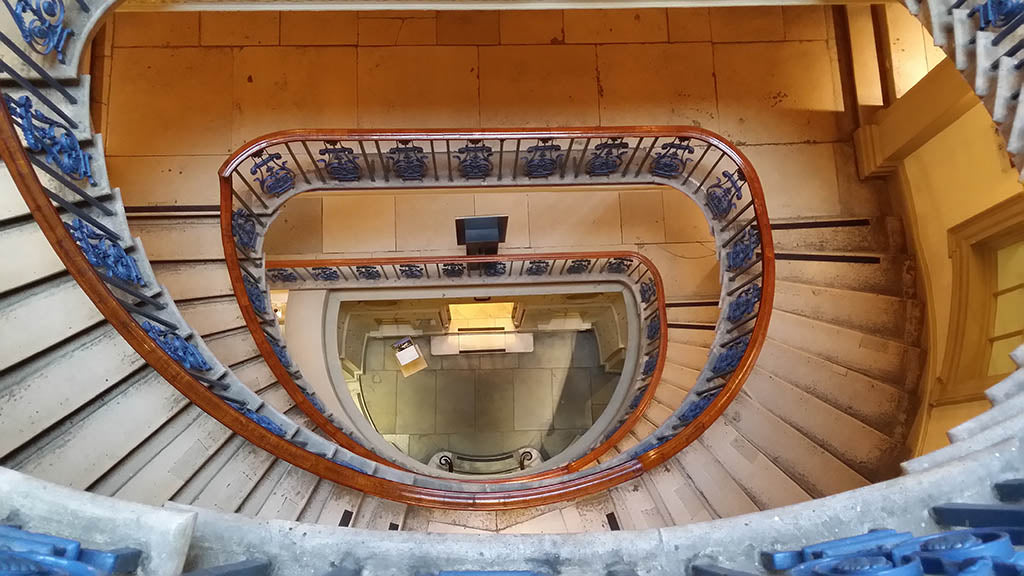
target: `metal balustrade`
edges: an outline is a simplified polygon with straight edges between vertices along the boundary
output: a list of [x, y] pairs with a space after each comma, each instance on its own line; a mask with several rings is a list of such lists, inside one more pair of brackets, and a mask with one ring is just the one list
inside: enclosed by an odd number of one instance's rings
[[707, 215], [723, 266], [721, 304], [727, 315], [721, 320], [709, 362], [693, 390], [671, 418], [634, 448], [595, 467], [600, 471], [642, 460], [645, 467], [660, 463], [694, 440], [732, 400], [750, 369], [766, 333], [774, 275], [770, 233], [759, 182], [749, 162], [736, 149], [709, 131], [690, 127], [655, 127], [651, 128], [586, 128], [552, 131], [401, 132], [354, 130], [298, 130], [275, 133], [248, 143], [226, 161], [220, 172], [222, 238], [234, 290], [248, 325], [268, 365], [302, 411], [342, 447], [381, 463], [381, 458], [365, 448], [363, 441], [341, 430], [313, 405], [315, 399], [287, 354], [268, 303], [268, 287], [380, 287], [399, 284], [429, 285], [517, 282], [607, 274], [630, 277], [643, 307], [659, 301], [658, 312], [641, 312], [644, 349], [636, 365], [637, 377], [623, 412], [590, 452], [564, 466], [532, 474], [484, 481], [513, 485], [524, 480], [549, 482], [555, 476], [576, 474], [592, 465], [629, 433], [653, 397], [665, 359], [668, 327], [660, 280], [649, 282], [637, 255], [549, 254], [466, 257], [264, 262], [262, 238], [287, 199], [309, 191], [550, 185], [664, 184], [692, 197]]

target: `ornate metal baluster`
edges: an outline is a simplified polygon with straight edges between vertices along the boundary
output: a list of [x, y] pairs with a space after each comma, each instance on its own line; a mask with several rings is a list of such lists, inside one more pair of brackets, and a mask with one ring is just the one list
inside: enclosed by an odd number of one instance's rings
[[65, 223], [66, 228], [91, 265], [98, 269], [106, 271], [106, 276], [139, 286], [146, 286], [145, 281], [134, 258], [126, 253], [124, 249], [119, 244], [90, 226], [79, 218], [75, 218], [71, 223]]
[[256, 247], [258, 239], [258, 234], [255, 220], [249, 211], [242, 209], [236, 209], [232, 214], [232, 233], [239, 247], [250, 253], [256, 252]]
[[282, 437], [286, 436], [286, 431], [282, 427], [269, 417], [258, 413], [242, 404], [231, 401], [226, 401], [226, 403], [255, 423], [277, 436]]
[[298, 276], [292, 269], [278, 268], [267, 270], [267, 276], [270, 281], [278, 283], [293, 283], [299, 280]]
[[466, 265], [463, 263], [445, 263], [441, 265], [441, 271], [444, 276], [448, 278], [460, 278], [464, 276], [466, 271]]
[[548, 274], [550, 269], [550, 262], [545, 260], [530, 260], [525, 270], [525, 274], [531, 276], [540, 276]]
[[527, 156], [523, 158], [524, 172], [527, 177], [531, 179], [538, 178], [546, 178], [552, 176], [558, 168], [560, 161], [564, 158], [564, 153], [561, 153], [561, 146], [557, 144], [553, 144], [551, 139], [540, 139], [537, 145], [531, 146], [526, 149]]
[[492, 147], [483, 144], [481, 140], [470, 140], [467, 146], [458, 148], [454, 157], [458, 165], [458, 169], [461, 176], [466, 179], [485, 179], [490, 175], [493, 168], [493, 163], [490, 158], [494, 155]]
[[400, 264], [398, 273], [402, 277], [408, 279], [420, 279], [424, 276], [425, 270], [423, 266], [415, 264]]
[[647, 326], [646, 333], [648, 341], [653, 341], [659, 338], [661, 326], [660, 321], [660, 315], [655, 314]]
[[310, 270], [310, 274], [314, 280], [331, 282], [340, 280], [340, 274], [337, 269], [330, 267], [312, 267]]
[[284, 367], [290, 369], [292, 366], [292, 362], [283, 343], [281, 343], [272, 337], [268, 336], [267, 340], [271, 347], [275, 355]]
[[59, 63], [66, 64], [65, 56], [66, 41], [75, 33], [64, 26], [65, 14], [65, 6], [62, 0], [18, 0], [14, 6], [10, 5], [9, 0], [3, 0], [12, 16], [25, 42], [36, 52], [44, 56], [54, 52]]
[[670, 179], [678, 178], [693, 160], [692, 156], [695, 152], [694, 146], [689, 145], [689, 138], [676, 138], [675, 141], [665, 143], [660, 146], [661, 152], [654, 153], [654, 160], [651, 164], [651, 173], [655, 176]]
[[246, 274], [243, 274], [243, 284], [249, 301], [257, 313], [265, 316], [268, 312], [267, 304], [265, 295], [258, 284]]
[[422, 181], [427, 174], [427, 164], [425, 155], [422, 147], [413, 145], [411, 141], [405, 140], [399, 140], [398, 145], [389, 149], [387, 156], [393, 173], [403, 181]]
[[484, 275], [490, 277], [499, 277], [505, 275], [507, 271], [507, 265], [503, 262], [488, 262], [483, 265]]
[[378, 266], [366, 265], [355, 266], [355, 272], [358, 279], [372, 281], [380, 280], [382, 278], [382, 274]]
[[752, 284], [739, 294], [737, 298], [731, 302], [728, 309], [727, 318], [730, 322], [735, 323], [751, 314], [754, 310], [761, 297], [761, 287], [757, 284]]
[[633, 259], [626, 257], [614, 257], [609, 260], [605, 268], [608, 272], [618, 274], [623, 274], [628, 272], [633, 263]]
[[715, 220], [720, 221], [726, 217], [736, 206], [736, 200], [742, 199], [742, 188], [746, 181], [741, 169], [738, 169], [734, 172], [722, 171], [722, 177], [716, 177], [716, 181], [707, 187], [705, 203]]
[[566, 268], [566, 273], [573, 275], [586, 273], [590, 268], [593, 262], [589, 259], [573, 259]]
[[142, 327], [161, 349], [184, 368], [192, 371], [207, 372], [213, 369], [200, 353], [197, 348], [183, 338], [178, 333], [156, 325], [148, 321], [143, 321]]
[[295, 185], [295, 174], [293, 170], [287, 167], [287, 161], [282, 161], [281, 153], [272, 153], [258, 152], [252, 155], [253, 164], [249, 172], [259, 184], [261, 191], [268, 196], [277, 197], [293, 189]]
[[318, 154], [327, 158], [317, 160], [331, 178], [339, 182], [356, 182], [362, 177], [362, 168], [359, 164], [353, 149], [342, 145], [336, 141], [328, 141], [325, 148], [319, 149]]
[[74, 180], [86, 180], [93, 186], [97, 185], [91, 170], [91, 155], [82, 150], [76, 136], [68, 126], [48, 117], [38, 110], [33, 110], [32, 102], [26, 95], [17, 99], [5, 94], [5, 101], [13, 120], [20, 129], [29, 149], [35, 152], [45, 152], [46, 160], [55, 165], [66, 175]]
[[657, 291], [654, 279], [648, 281], [640, 284], [639, 289], [642, 303], [647, 304], [651, 302], [657, 295]]
[[718, 377], [733, 372], [737, 367], [745, 352], [750, 340], [750, 336], [748, 335], [743, 337], [721, 350], [713, 364], [712, 371], [713, 377]]
[[727, 269], [729, 272], [738, 270], [754, 259], [755, 252], [760, 246], [760, 237], [758, 229], [754, 226], [749, 226], [742, 232], [738, 236], [727, 253]]
[[629, 144], [620, 137], [612, 137], [594, 146], [594, 150], [591, 156], [587, 161], [585, 167], [586, 173], [590, 176], [607, 176], [616, 172], [622, 164], [622, 159], [629, 148]]

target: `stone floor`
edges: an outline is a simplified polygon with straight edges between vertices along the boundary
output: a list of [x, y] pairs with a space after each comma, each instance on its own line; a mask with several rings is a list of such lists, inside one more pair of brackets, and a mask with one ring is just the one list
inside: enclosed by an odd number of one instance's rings
[[428, 368], [407, 378], [402, 376], [385, 340], [369, 340], [364, 359], [366, 370], [360, 379], [365, 402], [378, 431], [414, 458], [425, 461], [438, 451], [448, 450], [471, 455], [489, 455], [529, 446], [538, 449], [547, 458], [559, 452], [589, 427], [605, 408], [619, 377], [605, 372], [598, 364], [597, 344], [593, 332], [552, 332], [535, 334], [535, 352], [523, 354], [486, 354], [433, 357], [429, 355], [429, 338], [416, 339], [428, 362]]

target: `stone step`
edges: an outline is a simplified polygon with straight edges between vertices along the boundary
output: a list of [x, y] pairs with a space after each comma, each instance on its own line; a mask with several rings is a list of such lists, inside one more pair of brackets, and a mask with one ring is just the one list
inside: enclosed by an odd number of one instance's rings
[[1003, 380], [985, 391], [986, 395], [993, 404], [999, 404], [1008, 400], [1024, 392], [1024, 368], [1020, 368], [1012, 373]]
[[649, 490], [656, 499], [662, 510], [662, 516], [670, 520], [669, 525], [681, 525], [711, 520], [716, 517], [697, 489], [692, 485], [689, 478], [677, 467], [673, 465], [671, 461], [646, 472], [644, 478]]
[[[25, 44], [15, 21], [7, 13], [0, 21], [0, 31], [9, 37], [18, 47], [51, 76], [65, 84], [74, 84], [77, 80], [80, 60], [82, 55], [92, 38], [90, 32], [96, 26], [96, 22], [114, 2], [113, 0], [102, 0], [88, 3], [88, 10], [84, 10], [77, 2], [64, 3], [64, 27], [73, 32], [66, 38], [64, 63], [59, 62], [54, 53], [43, 55], [35, 52]], [[22, 76], [30, 80], [40, 80], [41, 76], [28, 64], [6, 46], [0, 46], [0, 58], [14, 69]], [[79, 101], [80, 105], [89, 103], [89, 97]], [[62, 100], [61, 105], [67, 102]]]
[[664, 405], [675, 409], [681, 406], [687, 394], [688, 390], [677, 387], [666, 381], [661, 381], [656, 389], [654, 398], [659, 402]]
[[403, 523], [407, 504], [396, 502], [373, 496], [364, 495], [352, 523], [352, 527], [373, 530], [400, 530]]
[[255, 517], [263, 519], [296, 520], [302, 511], [319, 479], [316, 475], [294, 466], [289, 466], [282, 478], [274, 488], [266, 501]]
[[748, 395], [742, 394], [735, 398], [723, 414], [727, 422], [812, 497], [821, 497], [865, 486], [868, 481], [795, 429], [754, 401]]
[[141, 238], [146, 246], [148, 259], [153, 262], [177, 262], [201, 260], [223, 260], [224, 256], [221, 240], [220, 220], [216, 217], [137, 217], [129, 217], [129, 224], [133, 233]]
[[189, 504], [231, 513], [236, 512], [255, 485], [275, 460], [275, 456], [237, 436], [228, 441], [239, 446], [232, 452], [227, 446], [221, 451], [230, 452], [230, 457], [224, 465], [219, 468], [203, 489]]
[[207, 336], [202, 339], [217, 359], [226, 366], [232, 366], [261, 355], [248, 328], [239, 328]]
[[76, 338], [71, 339], [16, 368], [0, 375], [0, 458], [72, 413], [112, 386], [121, 381], [144, 364], [143, 360], [109, 324], [103, 323]]
[[663, 516], [648, 487], [642, 477], [624, 483], [609, 490], [609, 494], [614, 505], [616, 516], [623, 530], [642, 530], [666, 527], [672, 524]]
[[666, 361], [699, 372], [702, 370], [707, 362], [710, 351], [708, 348], [697, 347], [685, 344], [675, 343], [670, 341], [667, 346]]
[[34, 220], [26, 220], [0, 229], [0, 252], [6, 256], [0, 260], [0, 294], [31, 284], [44, 278], [62, 273], [65, 267]]
[[961, 441], [955, 442], [932, 452], [906, 461], [900, 465], [905, 474], [913, 474], [937, 467], [965, 457], [1009, 439], [1018, 438], [1024, 433], [1024, 414], [1018, 414], [1012, 418], [1005, 420], [998, 426], [988, 428]]
[[710, 348], [714, 340], [716, 333], [714, 329], [714, 324], [709, 324], [712, 329], [700, 329], [670, 328], [668, 331], [669, 342], [673, 342], [706, 348]]
[[958, 442], [963, 441], [991, 427], [996, 426], [1018, 414], [1024, 413], [1024, 394], [1019, 394], [1008, 399], [980, 414], [948, 430], [947, 435], [952, 442]]
[[910, 390], [915, 388], [919, 377], [920, 363], [920, 350], [895, 341], [821, 322], [779, 310], [774, 310], [767, 336], [771, 339], [901, 388]]
[[721, 463], [699, 440], [690, 444], [669, 461], [688, 478], [697, 491], [707, 503], [712, 514], [716, 517], [725, 518], [759, 511], [757, 506]]
[[[73, 181], [78, 187], [110, 208], [123, 212], [122, 204], [119, 197], [113, 200], [112, 196], [113, 192], [109, 184], [105, 159], [103, 152], [103, 140], [101, 135], [95, 134], [92, 141], [82, 144], [82, 150], [90, 154], [92, 159], [90, 166], [93, 178], [96, 182], [95, 187], [84, 181]], [[0, 222], [17, 219], [29, 219], [30, 214], [29, 210], [11, 177], [8, 168], [0, 161]], [[36, 173], [42, 186], [55, 193], [63, 199], [80, 207], [89, 206], [79, 195], [66, 187], [41, 169], [37, 168]], [[56, 173], [60, 173], [59, 169], [50, 164]]]
[[184, 301], [180, 300], [176, 301], [179, 312], [193, 331], [201, 335], [205, 335], [235, 329], [246, 325], [237, 301], [233, 296]]
[[53, 346], [102, 321], [103, 317], [71, 276], [63, 275], [18, 292], [0, 301], [0, 342], [5, 343], [0, 348], [0, 370], [5, 369]]
[[810, 500], [811, 496], [738, 432], [724, 420], [719, 419], [706, 430], [699, 440], [715, 457], [719, 461], [759, 508], [765, 510]]
[[916, 344], [921, 330], [920, 302], [892, 296], [779, 281], [775, 287], [774, 309], [781, 310], [823, 322], [898, 341]]
[[228, 296], [234, 297], [226, 265], [223, 260], [215, 261], [180, 263], [154, 263], [152, 267], [159, 282], [175, 300], [181, 299], [188, 300]]
[[255, 392], [259, 392], [276, 383], [276, 379], [269, 367], [262, 357], [256, 357], [232, 366], [232, 371], [237, 378], [251, 390]]
[[756, 367], [783, 379], [787, 382], [885, 434], [895, 437], [895, 432], [902, 424], [901, 417], [908, 401], [908, 395], [892, 386], [768, 338], [759, 356]]
[[325, 503], [323, 508], [316, 521], [317, 524], [348, 527], [352, 525], [352, 521], [359, 510], [363, 497], [362, 492], [337, 484], [332, 484], [332, 490]]
[[906, 288], [912, 286], [912, 266], [908, 266], [910, 261], [906, 256], [885, 254], [814, 254], [815, 258], [826, 258], [836, 256], [863, 256], [880, 258], [878, 263], [860, 263], [776, 259], [777, 281], [786, 281], [795, 283], [902, 297], [907, 297]]
[[663, 366], [661, 381], [669, 384], [683, 390], [690, 390], [696, 384], [700, 371], [676, 364], [670, 361], [666, 361]]
[[789, 383], [759, 368], [755, 368], [744, 385], [743, 391], [763, 407], [869, 480], [879, 481], [891, 477], [895, 464], [900, 458], [902, 449], [898, 442], [825, 402]]
[[901, 252], [904, 248], [903, 231], [900, 219], [891, 217], [878, 217], [876, 218], [834, 218], [807, 220], [779, 221], [772, 220], [772, 235], [775, 251], [780, 252]]
[[402, 531], [461, 533], [459, 532], [467, 532], [477, 533], [482, 532], [497, 532], [497, 523], [496, 512], [490, 511], [468, 511], [444, 509], [438, 509], [408, 505], [402, 525]]
[[[171, 499], [182, 487], [210, 461], [212, 456], [229, 440], [233, 432], [204, 413], [161, 449], [113, 495], [119, 497], [156, 504]], [[294, 405], [278, 386], [259, 395], [261, 399], [282, 414]]]
[[168, 501], [186, 505], [193, 503], [206, 489], [218, 474], [247, 442], [243, 437], [236, 435], [231, 435], [225, 443], [220, 446], [214, 453], [174, 494]]
[[671, 305], [674, 303], [667, 303], [666, 308], [667, 318], [669, 323], [686, 323], [713, 324], [717, 323], [719, 317], [720, 311], [717, 304], [713, 305], [697, 306], [685, 306], [681, 307]]
[[325, 479], [318, 479], [306, 503], [297, 519], [297, 522], [309, 524], [316, 523], [334, 487], [333, 483]]
[[[43, 479], [80, 489], [88, 487], [146, 438], [186, 406], [189, 402], [154, 371], [147, 369], [133, 378], [120, 392], [93, 409], [90, 413], [74, 423], [17, 467], [21, 471]], [[150, 494], [154, 486], [147, 485], [145, 492]], [[157, 501], [163, 503], [166, 497]]]
[[[35, 86], [41, 94], [51, 101], [78, 126], [71, 130], [79, 142], [89, 142], [93, 136], [93, 129], [89, 103], [91, 99], [90, 94], [91, 76], [82, 74], [75, 83], [64, 84], [64, 88], [77, 100], [77, 104], [72, 104], [56, 89], [46, 84], [40, 84]], [[31, 111], [40, 113], [53, 120], [70, 127], [70, 124], [45, 103], [42, 99], [26, 90], [16, 83], [5, 74], [4, 79], [4, 90], [6, 94], [17, 100], [24, 96], [28, 96], [32, 104]], [[24, 143], [19, 126], [18, 133]], [[5, 58], [4, 63], [12, 63]], [[0, 47], [4, 51], [7, 47]]]
[[252, 488], [248, 493], [236, 512], [237, 514], [255, 518], [274, 489], [292, 465], [283, 460], [275, 459], [270, 465], [262, 476], [258, 478]]

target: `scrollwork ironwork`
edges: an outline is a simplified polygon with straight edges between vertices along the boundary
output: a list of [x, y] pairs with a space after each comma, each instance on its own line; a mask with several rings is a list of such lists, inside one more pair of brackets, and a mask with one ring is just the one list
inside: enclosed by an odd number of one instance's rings
[[141, 326], [161, 349], [184, 368], [192, 371], [207, 372], [213, 369], [196, 347], [190, 343], [176, 332], [157, 325], [145, 320]]
[[525, 269], [525, 273], [530, 276], [539, 276], [546, 275], [550, 269], [550, 262], [545, 260], [530, 260]]
[[753, 259], [756, 252], [760, 245], [760, 236], [759, 231], [755, 226], [751, 226], [742, 231], [730, 248], [727, 254], [727, 270], [732, 271], [740, 269]]
[[319, 281], [331, 282], [340, 280], [340, 274], [338, 270], [332, 267], [312, 267], [310, 270], [310, 275], [314, 280]]
[[721, 350], [715, 359], [712, 368], [712, 373], [716, 376], [731, 373], [736, 369], [746, 350], [749, 344], [750, 336], [748, 335], [743, 337]]
[[43, 55], [55, 53], [58, 62], [66, 65], [66, 56], [65, 51], [67, 40], [74, 36], [74, 32], [65, 26], [65, 6], [63, 0], [18, 0], [14, 6], [11, 13], [24, 41], [37, 53]]
[[250, 173], [259, 185], [262, 192], [268, 196], [277, 197], [293, 189], [296, 181], [294, 171], [287, 166], [287, 161], [282, 161], [281, 153], [266, 153], [260, 152], [253, 155], [253, 165], [250, 169]]
[[327, 157], [316, 161], [322, 165], [329, 176], [337, 182], [354, 182], [360, 180], [362, 173], [362, 169], [352, 148], [341, 145], [337, 142], [325, 142], [326, 146], [318, 151], [319, 155]]
[[761, 286], [755, 283], [751, 285], [744, 290], [730, 303], [727, 314], [727, 319], [734, 323], [744, 318], [753, 312], [761, 297]]
[[727, 217], [736, 206], [736, 200], [742, 199], [742, 188], [745, 178], [741, 170], [737, 169], [735, 173], [723, 170], [721, 177], [716, 177], [715, 182], [706, 187], [705, 203], [714, 220], [720, 221]]
[[585, 169], [587, 174], [591, 176], [607, 176], [616, 172], [621, 165], [623, 157], [629, 149], [629, 144], [620, 137], [611, 137], [595, 146], [591, 156], [586, 163]]
[[590, 259], [573, 259], [566, 268], [566, 272], [573, 275], [585, 273], [590, 269], [592, 262]]
[[425, 271], [423, 266], [416, 264], [402, 264], [398, 266], [399, 273], [403, 278], [410, 279], [420, 279], [424, 277]]
[[236, 209], [232, 214], [232, 234], [236, 240], [238, 246], [250, 253], [255, 252], [258, 239], [258, 234], [254, 217], [247, 210], [241, 209]]
[[660, 146], [661, 152], [655, 153], [651, 166], [651, 172], [654, 176], [671, 179], [676, 178], [682, 174], [686, 167], [693, 159], [686, 156], [696, 152], [693, 146], [689, 144], [689, 138], [677, 138], [673, 141], [665, 143]]
[[561, 151], [562, 147], [557, 144], [553, 144], [550, 139], [540, 139], [537, 145], [531, 146], [526, 149], [527, 156], [523, 158], [524, 172], [527, 178], [544, 178], [549, 177], [555, 173], [564, 155]]
[[272, 282], [281, 283], [293, 283], [298, 281], [299, 277], [293, 270], [284, 268], [267, 269], [267, 276]]
[[441, 265], [441, 270], [443, 275], [448, 278], [459, 278], [464, 276], [466, 271], [466, 265], [463, 263], [445, 263]]
[[493, 169], [493, 164], [490, 159], [493, 154], [493, 148], [484, 144], [479, 140], [470, 140], [468, 145], [462, 147], [457, 150], [458, 154], [454, 156], [458, 164], [458, 168], [462, 177], [466, 179], [484, 179], [488, 177]]
[[422, 181], [427, 173], [427, 166], [426, 157], [422, 147], [413, 145], [411, 141], [398, 141], [398, 145], [388, 150], [387, 157], [390, 162], [393, 173], [403, 181]]
[[28, 148], [34, 152], [45, 152], [45, 159], [56, 166], [68, 177], [76, 181], [86, 180], [92, 186], [99, 185], [92, 175], [91, 164], [91, 154], [82, 149], [76, 136], [68, 126], [47, 116], [38, 110], [34, 110], [32, 101], [27, 95], [16, 99], [5, 94], [5, 101], [12, 119], [20, 129]]
[[128, 254], [120, 245], [79, 218], [75, 218], [71, 223], [65, 223], [66, 228], [91, 265], [100, 270], [104, 270], [107, 276], [138, 286], [145, 286], [145, 281], [134, 258]]
[[606, 270], [611, 273], [619, 274], [623, 274], [629, 271], [630, 268], [633, 264], [633, 259], [626, 257], [615, 257], [610, 259], [606, 266]]
[[379, 267], [370, 265], [360, 265], [355, 267], [357, 277], [362, 280], [374, 281], [379, 280], [383, 277]]

